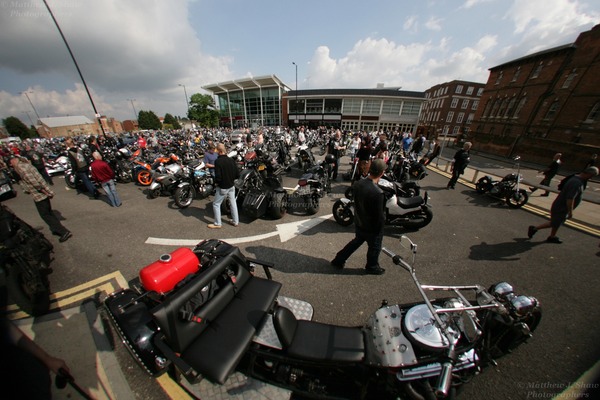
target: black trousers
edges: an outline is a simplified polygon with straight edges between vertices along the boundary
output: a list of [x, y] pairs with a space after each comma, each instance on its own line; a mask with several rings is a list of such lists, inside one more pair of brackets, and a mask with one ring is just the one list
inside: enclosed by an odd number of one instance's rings
[[49, 198], [43, 200], [35, 203], [37, 209], [40, 216], [46, 223], [49, 227], [51, 232], [55, 235], [61, 236], [68, 232], [68, 231], [60, 222], [54, 213]]

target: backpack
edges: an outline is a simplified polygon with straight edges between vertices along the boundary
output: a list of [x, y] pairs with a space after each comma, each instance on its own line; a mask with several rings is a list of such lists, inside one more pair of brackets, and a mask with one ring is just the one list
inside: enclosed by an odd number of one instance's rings
[[569, 175], [564, 177], [559, 183], [557, 187], [559, 191], [562, 191], [563, 188], [566, 183], [569, 179], [575, 175], [576, 174], [571, 174]]

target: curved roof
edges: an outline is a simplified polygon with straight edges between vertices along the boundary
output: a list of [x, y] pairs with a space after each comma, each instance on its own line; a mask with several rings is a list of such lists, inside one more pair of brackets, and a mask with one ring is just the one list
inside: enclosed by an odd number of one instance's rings
[[215, 94], [223, 93], [231, 91], [248, 90], [269, 87], [282, 87], [286, 90], [290, 90], [290, 88], [274, 75], [265, 75], [267, 76], [251, 77], [228, 81], [202, 86], [202, 88]]

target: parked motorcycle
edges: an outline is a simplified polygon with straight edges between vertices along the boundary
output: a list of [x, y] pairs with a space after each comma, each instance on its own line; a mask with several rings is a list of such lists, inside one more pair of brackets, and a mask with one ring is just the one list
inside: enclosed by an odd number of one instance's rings
[[172, 163], [165, 166], [159, 166], [156, 170], [152, 170], [152, 182], [149, 187], [148, 198], [153, 199], [162, 195], [171, 196], [175, 193], [179, 185], [185, 178], [185, 172], [183, 166], [178, 163]]
[[60, 155], [47, 159], [45, 163], [46, 172], [47, 172], [49, 176], [53, 176], [58, 175], [63, 173], [70, 168], [70, 162], [67, 156], [61, 153]]
[[185, 177], [175, 190], [174, 197], [175, 204], [180, 208], [185, 208], [191, 205], [195, 197], [203, 199], [214, 193], [215, 189], [214, 178], [203, 161], [197, 161], [197, 162], [184, 167], [184, 173]]
[[394, 177], [394, 181], [400, 182], [409, 181], [416, 181], [424, 179], [428, 175], [427, 170], [423, 163], [417, 160], [416, 156], [412, 155], [407, 156], [403, 156], [400, 151], [392, 152], [388, 162], [389, 170], [391, 175]]
[[[403, 235], [401, 241], [412, 255], [411, 264], [384, 246], [383, 251], [395, 264], [409, 273], [422, 299], [418, 302], [390, 305], [385, 299], [363, 326], [338, 326], [312, 321], [313, 309], [309, 303], [279, 295], [281, 284], [271, 279], [270, 264], [245, 257], [239, 249], [219, 240], [203, 240], [193, 249], [181, 248], [142, 269], [137, 280], [130, 287], [110, 294], [104, 302], [105, 309], [123, 342], [139, 364], [153, 377], [168, 372], [176, 379], [184, 378], [194, 385], [203, 379], [222, 385], [235, 370], [253, 378], [286, 389], [301, 398], [330, 399], [418, 399], [452, 398], [460, 388], [501, 357], [511, 352], [530, 338], [540, 322], [542, 313], [540, 303], [533, 297], [516, 294], [510, 284], [502, 281], [486, 289], [480, 285], [443, 286], [420, 284], [414, 269], [417, 246]], [[255, 275], [256, 268], [263, 268], [266, 278]], [[431, 300], [425, 292], [434, 292], [442, 296]]]
[[[379, 181], [378, 186], [383, 190], [386, 201], [385, 206], [386, 225], [399, 226], [408, 229], [419, 229], [428, 225], [431, 221], [433, 217], [433, 213], [431, 207], [428, 203], [428, 196], [426, 192], [423, 196], [403, 197], [403, 188], [401, 183], [394, 182], [381, 178]], [[336, 201], [333, 206], [333, 216], [337, 223], [343, 226], [350, 226], [354, 221], [354, 201], [348, 198], [341, 198]]]
[[[8, 207], [0, 203], [0, 268], [5, 276], [9, 296], [24, 311], [34, 316], [42, 315], [48, 311], [50, 303], [50, 285], [47, 275], [51, 272], [50, 265], [52, 260], [53, 246], [41, 233], [16, 216]], [[12, 187], [9, 179], [0, 171], [0, 202], [16, 196], [16, 192]]]
[[309, 145], [304, 144], [299, 146], [298, 145], [296, 156], [298, 167], [304, 171], [306, 171], [310, 168], [316, 164], [316, 161], [313, 153]]
[[288, 195], [286, 191], [282, 186], [281, 174], [286, 170], [276, 164], [274, 159], [269, 155], [257, 149], [246, 153], [244, 157], [244, 162], [245, 168], [241, 173], [235, 184], [236, 188], [236, 199], [238, 203], [242, 205], [242, 211], [253, 218], [259, 218], [268, 213], [272, 218], [279, 219], [287, 213]]
[[509, 173], [500, 180], [495, 180], [489, 175], [484, 176], [478, 180], [475, 186], [477, 192], [481, 194], [486, 193], [494, 197], [505, 201], [510, 208], [520, 208], [528, 202], [528, 195], [526, 190], [520, 188], [520, 183], [522, 180], [522, 176], [520, 173], [520, 156], [516, 156], [515, 158], [517, 173]]
[[332, 168], [336, 161], [334, 155], [328, 154], [325, 159], [314, 166], [307, 169], [305, 173], [300, 178], [297, 185], [293, 191], [291, 197], [301, 198], [305, 206], [308, 214], [314, 214], [318, 212], [320, 205], [320, 199], [331, 191], [331, 187], [330, 176]]

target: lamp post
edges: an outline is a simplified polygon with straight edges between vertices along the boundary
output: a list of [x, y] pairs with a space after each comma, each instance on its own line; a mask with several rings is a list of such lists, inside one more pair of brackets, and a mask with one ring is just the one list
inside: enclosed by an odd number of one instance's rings
[[130, 101], [133, 109], [134, 115], [134, 117], [137, 121], [138, 115], [133, 102], [137, 100], [135, 99], [128, 99], [126, 100]]
[[24, 92], [20, 92], [20, 94], [25, 94], [25, 95], [27, 98], [39, 122], [40, 117], [31, 100], [29, 96], [28, 97], [28, 93], [33, 93], [32, 91], [28, 92], [26, 91], [22, 91]]
[[189, 112], [189, 103], [186, 89], [185, 85], [181, 84], [179, 84], [177, 85], [183, 87], [186, 100], [187, 109], [186, 116], [188, 116], [189, 119], [189, 116], [187, 115]]
[[298, 85], [298, 65], [294, 62], [291, 63], [295, 66], [295, 113], [296, 117], [294, 122], [297, 124], [299, 123], [298, 112]]

